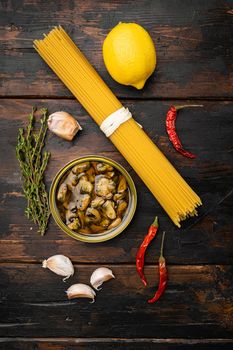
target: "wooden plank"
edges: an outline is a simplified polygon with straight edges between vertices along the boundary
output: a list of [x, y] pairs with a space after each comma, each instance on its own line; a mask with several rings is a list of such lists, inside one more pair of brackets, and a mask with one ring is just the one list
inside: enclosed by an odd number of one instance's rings
[[196, 350], [211, 350], [216, 347], [219, 350], [231, 350], [233, 345], [233, 339], [158, 339], [154, 338], [150, 339], [145, 338], [143, 339], [128, 339], [106, 338], [87, 339], [71, 338], [46, 339], [40, 338], [41, 339], [35, 338], [0, 338], [0, 349], [3, 350], [7, 349], [12, 350], [31, 350], [33, 345], [33, 350], [95, 350], [99, 349], [108, 350], [124, 350], [127, 345], [127, 350], [141, 350], [142, 347], [148, 350], [181, 350], [185, 349]]
[[[7, 0], [0, 3], [1, 16], [0, 21], [0, 37], [2, 52], [0, 59], [1, 73], [0, 96], [72, 96], [69, 92], [40, 58], [32, 47], [32, 41], [46, 33], [54, 26], [60, 24], [69, 32], [71, 36], [115, 93], [121, 97], [149, 98], [174, 97], [233, 97], [232, 90], [233, 78], [232, 74], [233, 42], [232, 32], [233, 26], [232, 15], [233, 1], [227, 1], [217, 2], [209, 0], [196, 2], [179, 0], [173, 1], [134, 1], [132, 7], [132, 1], [104, 1], [98, 2], [98, 6], [91, 0], [79, 2], [74, 0], [66, 1], [11, 1]], [[125, 22], [137, 22], [146, 28], [150, 33], [157, 49], [158, 62], [156, 71], [142, 92], [133, 88], [121, 86], [112, 80], [105, 68], [102, 57], [102, 43], [108, 32], [120, 21]]]
[[[55, 253], [62, 253], [67, 255], [77, 262], [107, 262], [112, 263], [129, 262], [134, 263], [136, 251], [139, 245], [155, 215], [159, 215], [161, 230], [167, 230], [166, 253], [169, 263], [182, 264], [189, 264], [214, 263], [229, 264], [233, 262], [232, 251], [233, 247], [232, 234], [233, 221], [232, 214], [232, 135], [231, 131], [233, 104], [229, 102], [204, 102], [204, 109], [191, 109], [181, 112], [177, 122], [179, 133], [184, 144], [192, 151], [198, 155], [197, 160], [190, 160], [183, 157], [176, 152], [169, 143], [164, 126], [164, 117], [171, 102], [140, 101], [136, 102], [127, 101], [126, 105], [131, 109], [139, 123], [143, 124], [145, 130], [159, 147], [196, 191], [200, 194], [204, 204], [197, 222], [192, 220], [184, 224], [182, 230], [176, 229], [149, 191], [114, 147], [105, 137], [84, 110], [75, 101], [59, 100], [18, 100], [7, 99], [1, 100], [0, 141], [0, 157], [2, 165], [0, 169], [0, 199], [1, 203], [0, 230], [1, 237], [0, 246], [0, 261], [39, 261]], [[72, 143], [64, 141], [51, 134], [48, 135], [47, 148], [53, 153], [47, 174], [47, 185], [49, 186], [52, 178], [63, 165], [74, 158], [93, 153], [108, 156], [122, 163], [131, 174], [136, 184], [139, 198], [137, 211], [133, 221], [123, 234], [111, 241], [97, 245], [84, 244], [68, 237], [51, 221], [48, 232], [45, 237], [40, 237], [31, 223], [24, 216], [25, 201], [21, 192], [21, 183], [19, 170], [15, 154], [15, 147], [18, 128], [26, 125], [28, 114], [32, 105], [47, 106], [51, 112], [58, 110], [66, 110], [77, 117], [84, 129]], [[148, 251], [147, 262], [153, 263], [158, 254], [159, 238]]]
[[96, 303], [92, 304], [83, 299], [68, 301], [64, 291], [72, 284], [77, 282], [88, 283], [92, 271], [100, 265], [90, 266], [79, 264], [75, 266], [75, 275], [66, 282], [62, 282], [62, 278], [36, 264], [1, 264], [0, 271], [1, 302], [0, 307], [1, 320], [0, 325], [0, 337], [7, 337], [64, 337], [90, 338], [102, 337], [115, 338], [186, 338], [190, 339], [205, 338], [231, 338], [233, 325], [232, 310], [232, 280], [233, 266], [169, 266], [169, 281], [167, 291], [158, 303], [153, 305], [147, 304], [147, 299], [153, 294], [158, 282], [157, 268], [151, 265], [146, 268], [149, 287], [145, 288], [140, 281], [133, 266], [125, 265], [108, 266], [113, 269], [117, 279], [110, 281], [104, 285], [102, 290], [97, 293]]

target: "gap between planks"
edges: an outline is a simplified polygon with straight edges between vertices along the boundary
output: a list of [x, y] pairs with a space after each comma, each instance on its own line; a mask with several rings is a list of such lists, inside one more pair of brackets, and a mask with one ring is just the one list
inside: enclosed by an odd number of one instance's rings
[[[102, 264], [102, 265], [119, 267], [124, 266], [132, 267], [135, 268], [135, 263], [133, 262], [121, 262], [123, 263], [115, 262], [102, 262], [104, 263], [98, 261], [94, 262], [84, 262], [80, 263], [75, 260], [72, 260], [73, 265], [79, 267], [94, 266]], [[195, 267], [216, 266], [220, 266], [229, 267], [233, 266], [233, 264], [225, 263], [204, 263], [200, 262], [201, 263], [196, 263], [192, 264], [190, 263], [185, 264], [175, 263], [165, 264], [169, 267], [178, 267], [176, 268], [183, 267]], [[41, 265], [44, 259], [42, 259], [38, 261], [16, 260], [12, 260], [0, 261], [0, 267], [1, 269], [1, 265], [9, 265], [9, 266], [17, 264], [18, 265], [27, 265]], [[145, 264], [145, 267], [153, 267], [158, 265], [157, 261], [153, 262], [155, 263], [151, 263]]]
[[17, 341], [30, 343], [37, 342], [41, 343], [54, 342], [75, 344], [96, 343], [120, 343], [124, 344], [135, 343], [143, 343], [148, 342], [146, 343], [169, 344], [188, 344], [186, 345], [195, 344], [208, 344], [213, 343], [211, 344], [233, 343], [233, 339], [226, 338], [226, 339], [222, 338], [212, 339], [214, 338], [204, 339], [197, 339], [175, 338], [131, 338], [133, 339], [125, 338], [31, 338], [19, 337], [13, 338], [9, 337], [0, 338], [0, 343], [7, 342], [17, 342]]
[[[186, 100], [203, 101], [214, 101], [218, 102], [225, 101], [233, 101], [233, 96], [229, 97], [230, 96], [222, 96], [218, 97], [212, 96], [199, 96], [169, 97], [149, 97], [133, 96], [135, 97], [130, 96], [128, 97], [118, 95], [120, 96], [115, 96], [119, 99], [125, 101], [125, 100], [129, 100], [154, 101], [175, 101], [173, 100], [182, 101]], [[0, 99], [22, 99], [26, 100], [35, 99], [41, 100], [39, 99], [56, 100], [78, 100], [73, 96], [64, 96], [48, 95], [50, 96], [44, 95], [0, 95]]]

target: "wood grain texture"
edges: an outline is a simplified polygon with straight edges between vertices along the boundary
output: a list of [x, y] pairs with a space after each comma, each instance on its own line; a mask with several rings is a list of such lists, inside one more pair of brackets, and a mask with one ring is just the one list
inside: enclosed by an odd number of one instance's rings
[[107, 350], [126, 350], [140, 350], [144, 349], [151, 350], [184, 350], [188, 348], [192, 350], [211, 350], [215, 349], [222, 350], [232, 350], [233, 340], [229, 339], [165, 339], [147, 338], [135, 339], [103, 338], [57, 338], [59, 339], [53, 338], [33, 338], [0, 338], [0, 349], [3, 350], [7, 349], [10, 350], [84, 350], [96, 350], [100, 349]]
[[[233, 348], [232, 278], [233, 272], [233, 219], [232, 215], [233, 201], [232, 177], [233, 173], [232, 141], [233, 83], [232, 67], [233, 57], [233, 0], [185, 0], [164, 1], [142, 0], [87, 1], [17, 0], [0, 0], [0, 350], [153, 350], [229, 350]], [[134, 179], [138, 193], [138, 206], [134, 219], [126, 231], [112, 241], [96, 245], [85, 244], [69, 238], [51, 220], [46, 237], [39, 237], [35, 228], [24, 216], [25, 201], [21, 191], [21, 180], [15, 153], [17, 129], [27, 124], [27, 117], [32, 105], [49, 108], [50, 112], [64, 110], [76, 116], [84, 129], [71, 144], [49, 133], [46, 146], [53, 154], [45, 177], [48, 189], [55, 174], [64, 164], [75, 158], [92, 153], [108, 156], [124, 165]], [[180, 230], [176, 228], [135, 173], [55, 75], [32, 48], [34, 38], [40, 38], [59, 23], [64, 27], [110, 87], [132, 112], [135, 118], [203, 200], [200, 216], [185, 223]], [[113, 81], [107, 72], [102, 59], [102, 43], [107, 34], [119, 21], [140, 23], [149, 31], [157, 49], [157, 68], [142, 91], [120, 85]], [[86, 300], [67, 301], [65, 291], [71, 284], [79, 282], [88, 283], [92, 270], [102, 265], [113, 269], [117, 279], [108, 282], [98, 294], [95, 304], [91, 304]], [[165, 131], [165, 116], [170, 104], [193, 103], [204, 103], [204, 108], [180, 111], [177, 122], [178, 133], [184, 145], [199, 156], [196, 160], [185, 159], [172, 148]], [[155, 214], [160, 218], [160, 231], [148, 251], [145, 269], [149, 284], [148, 288], [143, 287], [135, 271], [135, 254]], [[157, 262], [162, 230], [166, 230], [165, 254], [168, 262], [169, 281], [166, 293], [157, 304], [148, 305], [146, 301], [152, 296], [158, 283]], [[58, 253], [68, 255], [75, 263], [75, 275], [64, 284], [61, 277], [41, 268], [42, 259]]]
[[[59, 0], [55, 1], [4, 0], [0, 1], [0, 40], [2, 54], [0, 58], [0, 96], [72, 96], [69, 92], [41, 59], [32, 47], [32, 41], [50, 31], [53, 26], [60, 24], [64, 27], [115, 93], [121, 97], [149, 98], [174, 97], [233, 97], [232, 89], [233, 81], [232, 69], [233, 51], [233, 17], [232, 13], [233, 1], [219, 1], [207, 0], [203, 1], [181, 0], [160, 2], [151, 0], [133, 1], [98, 1], [98, 5], [93, 5], [93, 1]], [[102, 47], [103, 41], [107, 34], [119, 21], [126, 22], [137, 22], [143, 26], [149, 31], [156, 46], [158, 63], [155, 72], [142, 91], [120, 85], [113, 81], [107, 72], [102, 59]]]
[[144, 338], [180, 338], [184, 336], [191, 339], [202, 338], [231, 338], [233, 326], [232, 307], [232, 266], [168, 266], [169, 276], [168, 287], [164, 296], [159, 302], [153, 305], [147, 304], [147, 299], [153, 294], [158, 281], [156, 266], [147, 266], [146, 271], [149, 287], [145, 289], [137, 275], [134, 266], [124, 265], [108, 266], [113, 269], [116, 278], [104, 284], [103, 289], [98, 293], [95, 304], [90, 304], [88, 300], [82, 299], [68, 301], [64, 291], [72, 284], [77, 282], [88, 283], [92, 271], [100, 265], [88, 266], [80, 264], [75, 266], [75, 274], [66, 283], [62, 282], [62, 278], [47, 270], [42, 269], [40, 264], [0, 264], [0, 273], [1, 302], [0, 307], [1, 320], [0, 325], [0, 337], [34, 337], [64, 337], [73, 337]]
[[[185, 145], [199, 157], [194, 161], [184, 158], [175, 151], [170, 144], [165, 130], [164, 123], [165, 114], [171, 102], [159, 102], [147, 101], [145, 110], [145, 102], [141, 101], [136, 102], [128, 101], [127, 105], [133, 112], [138, 122], [143, 125], [144, 129], [190, 184], [200, 195], [204, 203], [199, 217], [184, 224], [181, 231], [175, 227], [149, 191], [110, 142], [105, 137], [91, 119], [76, 101], [58, 100], [15, 100], [7, 99], [1, 101], [0, 140], [0, 148], [2, 165], [0, 169], [0, 200], [1, 204], [0, 229], [1, 238], [0, 245], [0, 261], [40, 261], [44, 258], [55, 253], [62, 253], [67, 255], [77, 262], [102, 262], [121, 263], [134, 262], [137, 249], [155, 215], [159, 216], [161, 230], [167, 230], [166, 253], [169, 263], [186, 263], [190, 264], [213, 263], [229, 264], [233, 262], [232, 251], [233, 247], [232, 234], [233, 221], [232, 216], [232, 178], [233, 170], [232, 147], [232, 119], [233, 103], [227, 102], [204, 102], [204, 109], [191, 109], [181, 112], [178, 118], [177, 125], [181, 139]], [[101, 154], [117, 160], [126, 167], [135, 181], [138, 193], [138, 208], [133, 221], [123, 234], [111, 241], [96, 245], [87, 244], [73, 240], [64, 234], [51, 219], [48, 233], [43, 237], [38, 235], [34, 226], [24, 216], [25, 201], [22, 195], [20, 174], [15, 154], [15, 147], [18, 128], [26, 125], [27, 117], [32, 105], [48, 107], [51, 112], [58, 110], [65, 110], [76, 116], [84, 130], [71, 142], [67, 142], [49, 133], [47, 141], [47, 147], [52, 154], [47, 174], [47, 182], [48, 188], [53, 177], [59, 169], [69, 161], [81, 156], [89, 154]], [[153, 243], [148, 252], [147, 262], [153, 262], [158, 255], [159, 240]], [[159, 171], [154, 164], [155, 171]]]

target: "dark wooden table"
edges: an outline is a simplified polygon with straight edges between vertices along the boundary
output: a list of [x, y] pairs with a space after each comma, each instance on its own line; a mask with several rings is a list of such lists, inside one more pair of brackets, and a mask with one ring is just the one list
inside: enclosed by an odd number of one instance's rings
[[[233, 173], [232, 142], [233, 98], [233, 1], [177, 1], [104, 1], [0, 0], [0, 98], [0, 151], [0, 212], [0, 271], [0, 349], [81, 350], [140, 349], [199, 349], [233, 349], [233, 344], [233, 253], [232, 177]], [[24, 215], [25, 201], [22, 194], [19, 168], [15, 157], [16, 135], [19, 127], [25, 126], [32, 105], [49, 108], [50, 112], [65, 110], [77, 117], [84, 130], [71, 144], [49, 133], [46, 145], [52, 154], [46, 178], [48, 188], [55, 173], [68, 161], [80, 156], [93, 153], [107, 156], [118, 161], [128, 169], [136, 183], [139, 198], [137, 212], [132, 222], [125, 232], [111, 241], [96, 245], [85, 244], [69, 238], [51, 220], [47, 234], [41, 238]], [[32, 39], [39, 38], [57, 24], [63, 25], [112, 89], [131, 111], [157, 145], [203, 199], [203, 207], [197, 220], [186, 222], [180, 230], [176, 228], [138, 177], [114, 147], [104, 136], [89, 116], [32, 48]], [[140, 23], [149, 31], [157, 48], [158, 64], [155, 72], [142, 91], [119, 85], [110, 78], [103, 64], [101, 47], [106, 34], [120, 21]], [[146, 301], [153, 293], [158, 281], [156, 263], [158, 258], [160, 238], [150, 248], [146, 259], [149, 288], [143, 288], [135, 271], [135, 253], [155, 213], [160, 217], [160, 237], [163, 229], [167, 232], [165, 248], [169, 272], [169, 284], [165, 295], [156, 305], [148, 305]], [[95, 305], [85, 300], [68, 301], [63, 290], [76, 281], [88, 282], [90, 273], [100, 265], [110, 266], [116, 275], [116, 280], [109, 282], [98, 295]], [[168, 141], [165, 129], [165, 115], [170, 104], [203, 103], [204, 108], [181, 112], [177, 125], [182, 142], [198, 155], [197, 160], [189, 160], [176, 153]], [[69, 256], [75, 264], [76, 275], [64, 284], [59, 277], [41, 268], [41, 260], [57, 253]]]

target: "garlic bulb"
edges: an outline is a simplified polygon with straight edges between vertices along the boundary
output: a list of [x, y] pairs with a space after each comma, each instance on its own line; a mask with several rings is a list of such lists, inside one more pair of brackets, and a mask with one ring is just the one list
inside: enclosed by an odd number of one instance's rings
[[96, 294], [94, 290], [89, 286], [85, 284], [79, 283], [77, 284], [75, 284], [68, 288], [68, 290], [66, 291], [68, 298], [68, 299], [81, 298], [88, 298], [92, 299], [92, 303], [94, 303]]
[[104, 282], [116, 277], [113, 274], [112, 270], [108, 269], [110, 268], [103, 267], [99, 267], [101, 268], [97, 268], [92, 274], [90, 280], [91, 285], [97, 290], [98, 290], [102, 288], [99, 288], [103, 283]]
[[48, 119], [48, 126], [49, 130], [58, 136], [65, 139], [69, 141], [71, 141], [76, 134], [79, 130], [82, 130], [82, 128], [78, 122], [77, 123], [76, 119], [66, 112], [62, 111], [58, 111], [50, 115]]
[[55, 255], [42, 262], [42, 267], [50, 269], [51, 271], [57, 274], [66, 277], [62, 280], [64, 281], [74, 274], [74, 268], [72, 263], [70, 259], [67, 257], [63, 255]]

